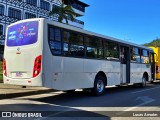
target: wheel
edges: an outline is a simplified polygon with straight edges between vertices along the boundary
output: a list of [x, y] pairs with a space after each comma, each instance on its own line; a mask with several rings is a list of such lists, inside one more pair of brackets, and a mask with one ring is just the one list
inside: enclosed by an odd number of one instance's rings
[[154, 84], [154, 80], [153, 80], [149, 82], [152, 84]]
[[121, 87], [121, 85], [116, 85], [116, 87]]
[[69, 90], [65, 91], [67, 94], [71, 94], [75, 92], [75, 90]]
[[92, 91], [94, 95], [99, 96], [103, 94], [105, 90], [105, 78], [103, 76], [99, 76], [97, 77], [96, 78], [94, 83], [94, 87]]
[[146, 83], [147, 79], [146, 75], [143, 75], [142, 79], [142, 83], [140, 83], [140, 87], [146, 87]]
[[22, 86], [22, 88], [26, 88], [26, 86]]

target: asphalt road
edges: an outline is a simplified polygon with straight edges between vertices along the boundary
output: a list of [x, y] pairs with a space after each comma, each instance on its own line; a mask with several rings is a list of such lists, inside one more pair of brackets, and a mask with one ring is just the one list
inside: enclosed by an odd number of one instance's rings
[[[37, 118], [24, 118], [22, 119], [27, 119], [46, 120], [50, 119], [51, 120], [54, 118], [54, 120], [82, 120], [80, 119], [87, 120], [133, 120], [151, 120], [155, 119], [160, 120], [160, 82], [157, 82], [153, 84], [148, 84], [146, 88], [140, 88], [132, 86], [114, 87], [110, 87], [106, 88], [105, 95], [97, 97], [85, 92], [79, 90], [72, 94], [68, 94], [63, 92], [54, 92], [46, 94], [28, 96], [11, 99], [0, 100], [0, 111], [5, 112], [3, 111], [12, 112], [12, 120], [13, 119], [17, 120], [22, 118], [13, 118], [20, 113], [26, 116], [30, 115], [27, 112], [41, 113], [37, 115]], [[0, 118], [1, 119], [11, 119], [11, 118]], [[44, 118], [40, 118], [38, 115], [40, 115]]]

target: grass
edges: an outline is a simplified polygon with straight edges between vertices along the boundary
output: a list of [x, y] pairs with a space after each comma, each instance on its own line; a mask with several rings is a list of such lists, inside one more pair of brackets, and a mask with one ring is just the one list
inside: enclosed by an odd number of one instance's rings
[[4, 82], [3, 81], [3, 74], [0, 74], [0, 83]]
[[0, 83], [3, 82], [3, 68], [2, 67], [3, 63], [4, 62], [0, 61]]

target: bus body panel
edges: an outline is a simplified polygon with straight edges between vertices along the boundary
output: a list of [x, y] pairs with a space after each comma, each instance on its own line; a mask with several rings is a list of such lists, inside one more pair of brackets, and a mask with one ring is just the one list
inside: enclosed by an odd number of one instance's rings
[[130, 76], [131, 74], [131, 83], [138, 83], [142, 82], [142, 78], [145, 72], [148, 74], [148, 80], [151, 81], [151, 68], [150, 64], [143, 64], [131, 63], [131, 69], [132, 67], [131, 71]]
[[[72, 88], [70, 89], [83, 88], [92, 87], [92, 83], [89, 78], [88, 80], [84, 75], [84, 59], [78, 58], [63, 57], [63, 78], [65, 85], [64, 84], [63, 88], [66, 89]], [[62, 80], [61, 84], [63, 82]]]
[[95, 79], [95, 77], [98, 73], [99, 72], [101, 71], [105, 73], [107, 78], [107, 85], [119, 85], [120, 83], [120, 62], [113, 61], [111, 62], [112, 61], [102, 60], [95, 60], [85, 59], [84, 66], [84, 72], [90, 76], [93, 74], [93, 77], [91, 77], [92, 79], [92, 87]]
[[[24, 78], [25, 79], [30, 78], [28, 79], [32, 78], [33, 73], [34, 72], [30, 70], [32, 70], [34, 66], [34, 62], [33, 62], [37, 56], [37, 54], [34, 54], [38, 52], [37, 49], [37, 47], [32, 48], [33, 47], [29, 48], [30, 49], [32, 50], [32, 52], [28, 51], [28, 49], [27, 50], [23, 50], [23, 48], [20, 49], [22, 49], [20, 54], [17, 54], [17, 50], [16, 48], [12, 48], [12, 49], [6, 51], [5, 60], [6, 58], [7, 68], [7, 76], [14, 79], [14, 78], [18, 78], [20, 77], [18, 77], [14, 74], [17, 72], [22, 72], [23, 74], [23, 76], [21, 77], [19, 78]], [[28, 64], [30, 65], [26, 65], [26, 62], [20, 62], [22, 61], [26, 61], [27, 59], [27, 64]], [[14, 64], [13, 62], [14, 60]], [[28, 59], [29, 58], [31, 59]]]
[[[97, 60], [85, 59], [73, 58], [67, 57], [51, 56], [46, 55], [48, 56], [43, 59], [44, 65], [43, 70], [45, 75], [45, 79], [44, 86], [59, 90], [67, 90], [81, 88], [92, 88], [94, 85], [94, 81], [96, 76], [98, 72], [103, 71], [105, 74], [106, 72], [107, 80], [107, 85], [119, 85], [120, 83], [119, 78], [120, 80], [120, 63], [118, 62], [113, 62]], [[47, 58], [49, 59], [44, 59]], [[52, 64], [47, 64], [50, 63]]]
[[[18, 22], [15, 23], [9, 26], [8, 26], [7, 30], [8, 32], [10, 27], [14, 27], [15, 29], [12, 30], [16, 31], [15, 34], [16, 38], [18, 33], [16, 33], [20, 28], [18, 28], [19, 26], [23, 28], [20, 29], [23, 29], [24, 25], [23, 23], [29, 24], [34, 21], [38, 23], [38, 28], [31, 27], [33, 26], [28, 26], [28, 32], [25, 33], [23, 32], [22, 40], [26, 40], [27, 41], [29, 39], [25, 39], [25, 36], [28, 36], [28, 38], [37, 34], [37, 40], [35, 43], [31, 44], [27, 45], [29, 44], [24, 45], [22, 43], [17, 43], [18, 44], [22, 44], [22, 45], [17, 46], [16, 44], [16, 41], [15, 43], [8, 46], [7, 39], [10, 37], [6, 37], [4, 54], [4, 58], [6, 62], [6, 66], [7, 76], [3, 75], [3, 78], [4, 84], [12, 84], [28, 86], [42, 86], [42, 74], [41, 70], [40, 73], [34, 79], [33, 77], [33, 73], [34, 65], [36, 57], [41, 55], [42, 57], [43, 41], [43, 34], [38, 34], [41, 33], [42, 33], [43, 21], [43, 19], [33, 19], [29, 20], [25, 20]], [[36, 31], [35, 33], [36, 29], [38, 29], [37, 32]], [[17, 27], [14, 26], [18, 25], [17, 26]], [[8, 34], [10, 34], [9, 32]], [[42, 68], [42, 65], [41, 66]]]
[[43, 85], [42, 81], [42, 77], [40, 74], [38, 77], [29, 79], [12, 79], [8, 77], [5, 77], [4, 75], [3, 79], [3, 83], [6, 84], [20, 85], [25, 86], [43, 86], [42, 83]]
[[[55, 63], [53, 64], [57, 65], [53, 60], [52, 61], [53, 57], [50, 50], [48, 40], [48, 33], [47, 35], [48, 31], [48, 25], [45, 19], [44, 23], [43, 30], [44, 35], [43, 33], [44, 36], [43, 41], [44, 39], [43, 46], [43, 59], [42, 63], [43, 67], [42, 66], [43, 76], [43, 84], [44, 86], [49, 88], [53, 88], [53, 81], [54, 83], [53, 79], [54, 81], [53, 76], [53, 71], [52, 73], [53, 68], [54, 68], [52, 64]], [[61, 67], [56, 68], [58, 69]]]
[[131, 82], [129, 83], [137, 83], [141, 81], [142, 81], [142, 75], [143, 77], [142, 73], [141, 64], [133, 63], [131, 63], [131, 68], [132, 68], [130, 72], [130, 74], [131, 78], [130, 76], [131, 80], [130, 78]]
[[148, 81], [152, 81], [151, 72], [151, 65], [149, 64], [142, 64], [141, 68], [142, 67], [143, 68], [142, 71], [142, 75], [146, 72], [148, 75]]
[[120, 71], [120, 83], [123, 84], [127, 83], [126, 73], [127, 75], [126, 70], [127, 72], [126, 68], [126, 64], [121, 64], [120, 68], [121, 66]]

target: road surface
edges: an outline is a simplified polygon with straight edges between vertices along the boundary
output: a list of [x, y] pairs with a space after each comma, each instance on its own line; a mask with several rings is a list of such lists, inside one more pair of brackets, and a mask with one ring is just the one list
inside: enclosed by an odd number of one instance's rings
[[[99, 97], [93, 96], [88, 93], [79, 90], [72, 94], [68, 94], [63, 92], [54, 92], [46, 94], [28, 96], [11, 99], [0, 100], [0, 112], [10, 112], [13, 120], [21, 119], [24, 117], [26, 117], [22, 119], [46, 120], [76, 120], [115, 120], [151, 120], [155, 119], [156, 120], [160, 120], [160, 82], [157, 82], [153, 84], [148, 84], [146, 88], [140, 88], [132, 86], [114, 87], [107, 87], [104, 95]], [[0, 118], [1, 119], [11, 120], [11, 118]], [[31, 115], [30, 116], [30, 112], [35, 114]], [[7, 113], [3, 113], [4, 117]], [[30, 117], [28, 119], [28, 114]], [[20, 117], [15, 117], [18, 116]]]

